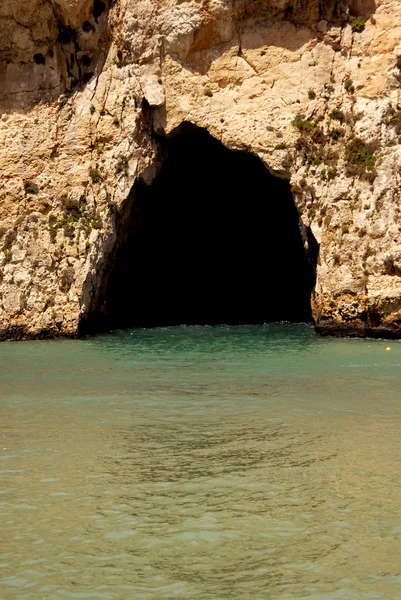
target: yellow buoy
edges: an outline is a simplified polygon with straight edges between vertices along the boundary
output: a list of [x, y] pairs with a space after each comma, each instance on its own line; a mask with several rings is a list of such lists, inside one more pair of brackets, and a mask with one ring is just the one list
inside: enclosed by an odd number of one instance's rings
[[386, 347], [386, 351], [390, 351], [392, 349], [390, 347]]

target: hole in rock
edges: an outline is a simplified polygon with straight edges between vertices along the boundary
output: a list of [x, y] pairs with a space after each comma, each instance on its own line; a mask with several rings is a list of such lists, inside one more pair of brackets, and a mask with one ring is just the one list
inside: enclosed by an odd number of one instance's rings
[[88, 33], [91, 31], [95, 31], [95, 27], [88, 21], [84, 21], [83, 25], [82, 26], [82, 30], [87, 33]]
[[45, 59], [44, 55], [40, 53], [37, 53], [33, 55], [34, 62], [37, 64], [45, 64]]
[[299, 228], [299, 219], [288, 182], [271, 175], [259, 158], [245, 152], [229, 150], [204, 130], [185, 122], [167, 140], [167, 157], [158, 176], [150, 186], [136, 185], [131, 193], [131, 205], [118, 234], [120, 244], [104, 295], [107, 325], [112, 327], [159, 326], [185, 324], [255, 324], [274, 321], [306, 321], [311, 319], [310, 296], [314, 283], [314, 264], [306, 255]]
[[85, 67], [89, 67], [91, 64], [91, 60], [90, 56], [86, 55], [83, 55], [81, 58], [81, 62]]
[[61, 43], [62, 44], [67, 45], [75, 41], [76, 39], [76, 31], [72, 28], [70, 26], [66, 26], [66, 27], [61, 23], [59, 23], [59, 34], [58, 39]]
[[106, 9], [106, 7], [105, 3], [101, 0], [94, 0], [93, 9], [93, 14], [96, 20], [99, 18]]

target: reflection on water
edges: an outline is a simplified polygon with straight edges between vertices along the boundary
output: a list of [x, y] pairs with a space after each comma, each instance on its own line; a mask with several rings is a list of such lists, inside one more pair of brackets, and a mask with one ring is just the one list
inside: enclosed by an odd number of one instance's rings
[[321, 339], [307, 326], [272, 325], [263, 327], [180, 328], [121, 332], [80, 341], [20, 343], [0, 345], [0, 400], [1, 422], [0, 455], [0, 598], [28, 600], [78, 598], [113, 599], [324, 599], [401, 598], [401, 401], [400, 392], [401, 344], [393, 342], [391, 352], [384, 351], [389, 342]]

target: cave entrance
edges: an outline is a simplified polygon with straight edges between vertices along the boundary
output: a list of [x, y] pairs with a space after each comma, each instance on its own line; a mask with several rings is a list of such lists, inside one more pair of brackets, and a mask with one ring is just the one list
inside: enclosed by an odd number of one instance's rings
[[274, 321], [307, 321], [311, 319], [310, 297], [314, 282], [314, 270], [307, 258], [299, 230], [299, 218], [288, 182], [273, 176], [258, 158], [246, 152], [229, 150], [205, 130], [189, 124], [182, 124], [167, 140], [167, 157], [159, 174], [151, 185], [139, 184], [134, 188], [131, 213], [125, 225], [126, 233], [116, 256], [114, 268], [109, 277], [105, 300], [108, 326], [113, 327], [148, 327], [187, 324], [256, 324]]

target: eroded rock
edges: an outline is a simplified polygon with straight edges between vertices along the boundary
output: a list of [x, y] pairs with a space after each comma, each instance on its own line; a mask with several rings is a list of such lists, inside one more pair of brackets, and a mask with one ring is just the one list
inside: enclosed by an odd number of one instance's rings
[[[149, 0], [109, 2], [13, 0], [0, 6], [0, 137], [0, 327], [2, 339], [77, 334], [80, 324], [92, 310], [102, 310], [103, 287], [139, 178], [151, 183], [165, 158], [159, 141], [186, 120], [207, 130], [229, 148], [246, 150], [260, 157], [270, 171], [290, 179], [305, 241], [309, 230], [320, 247], [312, 305], [316, 328], [323, 333], [401, 336], [400, 230], [401, 36], [401, 4], [396, 0], [378, 2], [299, 0], [215, 0], [208, 2], [165, 0], [158, 3]], [[351, 142], [361, 140], [359, 149]]]

